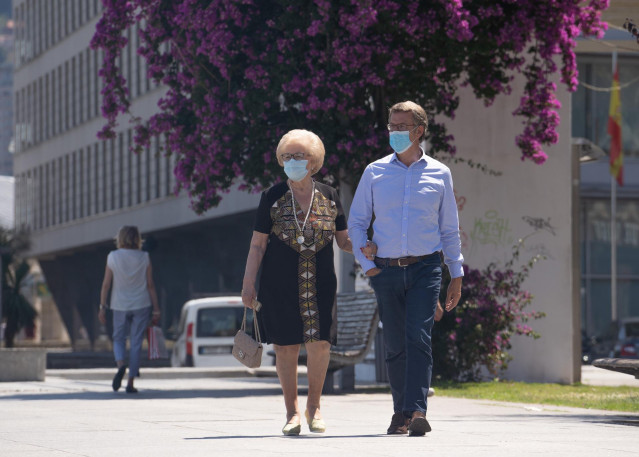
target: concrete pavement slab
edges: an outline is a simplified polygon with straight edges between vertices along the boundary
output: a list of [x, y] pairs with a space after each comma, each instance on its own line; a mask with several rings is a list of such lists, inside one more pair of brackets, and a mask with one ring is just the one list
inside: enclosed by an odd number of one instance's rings
[[[285, 456], [289, 455], [324, 456], [392, 456], [422, 453], [439, 456], [634, 456], [639, 448], [639, 415], [570, 408], [434, 397], [430, 398], [428, 418], [434, 430], [425, 437], [388, 436], [384, 434], [392, 413], [390, 395], [386, 393], [361, 393], [323, 396], [322, 411], [328, 427], [325, 435], [311, 434], [304, 425], [301, 437], [283, 437], [280, 431], [286, 417], [278, 381], [273, 378], [155, 378], [148, 376], [135, 383], [141, 391], [136, 395], [111, 391], [110, 379], [70, 379], [48, 375], [45, 382], [0, 384], [0, 457], [78, 456], [194, 456]], [[305, 405], [304, 388], [301, 388], [300, 407]]]
[[624, 386], [639, 387], [639, 380], [628, 374], [599, 368], [592, 365], [582, 365], [582, 383], [590, 385], [611, 386]]

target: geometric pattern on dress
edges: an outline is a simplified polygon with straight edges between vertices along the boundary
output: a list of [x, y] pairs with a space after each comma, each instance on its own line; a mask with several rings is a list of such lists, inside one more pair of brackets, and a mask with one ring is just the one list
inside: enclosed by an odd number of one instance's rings
[[299, 255], [298, 272], [299, 308], [303, 326], [303, 342], [308, 343], [320, 340], [320, 333], [319, 310], [317, 305], [316, 288], [316, 255]]
[[301, 227], [306, 216], [296, 202], [293, 210], [291, 191], [288, 191], [272, 205], [270, 213], [273, 224], [272, 232], [285, 244], [298, 252], [298, 286], [299, 308], [303, 326], [303, 339], [305, 343], [319, 341], [320, 335], [319, 312], [317, 303], [316, 274], [316, 255], [318, 251], [333, 242], [337, 212], [336, 203], [325, 197], [320, 191], [316, 189], [307, 223], [303, 233], [305, 240], [301, 245], [296, 241], [299, 233], [295, 220], [296, 216]]

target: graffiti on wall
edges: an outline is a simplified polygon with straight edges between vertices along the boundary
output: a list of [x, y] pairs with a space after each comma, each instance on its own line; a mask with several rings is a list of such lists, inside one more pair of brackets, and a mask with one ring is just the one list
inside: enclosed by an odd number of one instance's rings
[[[462, 251], [465, 251], [469, 246], [468, 240], [469, 240], [468, 234], [464, 230], [460, 224], [459, 230], [460, 234], [461, 244]], [[457, 206], [458, 213], [462, 211], [466, 202], [466, 197], [458, 195], [457, 191], [454, 191], [454, 194]]]
[[510, 246], [513, 242], [509, 220], [504, 217], [500, 217], [498, 210], [489, 210], [481, 217], [475, 218], [470, 238], [473, 244], [486, 245], [493, 245], [494, 247], [505, 246]]
[[554, 227], [550, 224], [550, 216], [546, 219], [537, 217], [527, 216], [523, 216], [522, 219], [529, 225], [537, 231], [541, 230], [545, 230], [549, 232], [554, 236], [556, 235], [556, 231]]
[[[545, 231], [556, 237], [556, 228], [551, 223], [551, 217], [546, 218], [529, 216], [523, 216], [522, 218], [529, 226], [533, 228], [533, 232], [524, 237], [523, 240], [524, 240], [540, 232]], [[549, 259], [553, 259], [555, 258], [552, 253], [542, 241], [533, 245], [526, 246], [526, 251], [534, 255]]]

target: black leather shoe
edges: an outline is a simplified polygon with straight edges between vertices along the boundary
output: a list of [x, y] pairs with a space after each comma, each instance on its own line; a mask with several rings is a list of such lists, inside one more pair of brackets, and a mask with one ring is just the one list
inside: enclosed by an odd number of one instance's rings
[[392, 418], [391, 423], [387, 430], [387, 434], [391, 435], [394, 434], [408, 434], [408, 426], [410, 419], [405, 417], [402, 412], [398, 412], [393, 414]]
[[130, 393], [128, 394], [134, 393], [138, 393], [138, 390], [136, 388], [127, 385], [126, 389], [126, 393]]
[[118, 391], [121, 386], [122, 380], [126, 370], [126, 365], [120, 367], [117, 372], [113, 379], [112, 386], [112, 387], [114, 391]]
[[409, 436], [424, 436], [428, 432], [432, 430], [428, 422], [425, 417], [418, 416], [411, 419], [408, 428]]

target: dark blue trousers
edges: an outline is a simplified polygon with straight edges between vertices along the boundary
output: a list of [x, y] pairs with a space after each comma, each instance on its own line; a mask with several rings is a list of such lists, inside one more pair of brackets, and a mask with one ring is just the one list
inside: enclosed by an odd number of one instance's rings
[[401, 412], [410, 417], [413, 411], [427, 412], [427, 395], [431, 381], [433, 360], [432, 356], [431, 335], [436, 307], [440, 289], [442, 270], [439, 255], [434, 255], [406, 267], [384, 267], [379, 275], [369, 278], [377, 298], [383, 329], [386, 362], [394, 406], [394, 413]]

